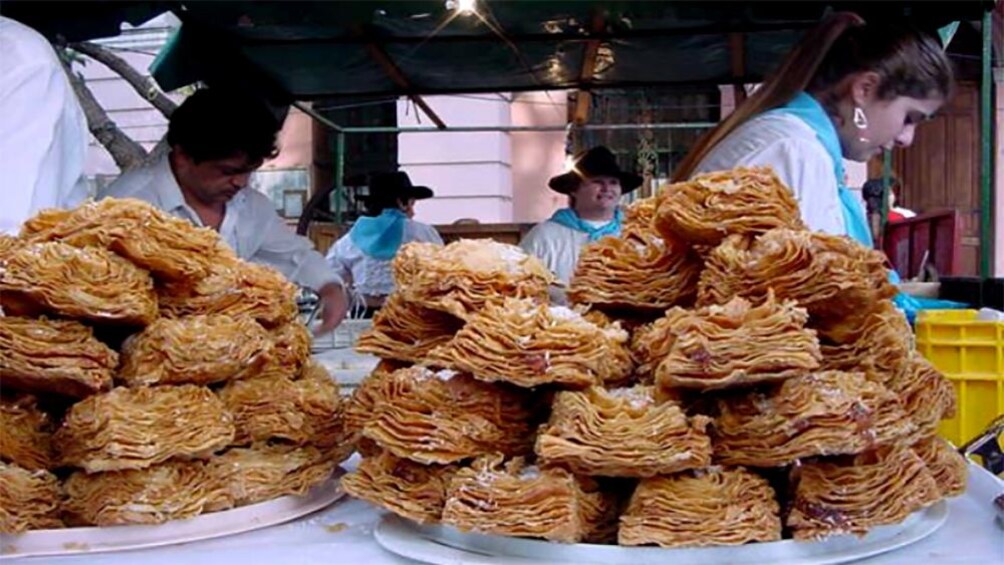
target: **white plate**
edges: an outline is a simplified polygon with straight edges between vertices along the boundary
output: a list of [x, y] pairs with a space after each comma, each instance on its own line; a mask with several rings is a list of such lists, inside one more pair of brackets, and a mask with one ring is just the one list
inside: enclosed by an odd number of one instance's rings
[[230, 510], [210, 513], [183, 520], [177, 520], [158, 525], [142, 525], [74, 528], [29, 531], [20, 535], [3, 535], [0, 545], [0, 560], [34, 556], [45, 556], [108, 552], [141, 549], [203, 540], [231, 535], [284, 523], [327, 507], [345, 496], [338, 479], [344, 472], [340, 468], [334, 477], [312, 489], [302, 496], [287, 496]]
[[932, 534], [945, 523], [948, 513], [947, 502], [943, 501], [916, 513], [898, 524], [874, 528], [865, 537], [835, 536], [818, 542], [783, 541], [721, 547], [667, 549], [655, 547], [627, 547], [587, 544], [559, 544], [545, 541], [461, 532], [449, 526], [422, 526], [390, 514], [384, 515], [374, 532], [377, 542], [387, 550], [404, 557], [439, 565], [454, 565], [458, 563], [477, 565], [549, 563], [593, 563], [633, 565], [664, 564], [681, 565], [708, 565], [742, 563], [757, 563], [815, 565], [835, 564], [861, 559], [894, 550], [916, 542]]

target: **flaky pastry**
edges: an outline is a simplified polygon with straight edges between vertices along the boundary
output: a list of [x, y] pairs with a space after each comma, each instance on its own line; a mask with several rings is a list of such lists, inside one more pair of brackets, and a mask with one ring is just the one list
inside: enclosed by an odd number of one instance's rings
[[405, 300], [464, 319], [481, 309], [487, 301], [503, 296], [547, 300], [549, 286], [555, 278], [538, 259], [528, 254], [518, 247], [485, 239], [455, 241], [445, 247], [429, 243], [414, 242], [402, 246], [393, 262], [393, 272], [397, 291]]
[[660, 476], [644, 479], [638, 484], [625, 512], [621, 515], [618, 539], [619, 544], [628, 546], [655, 545], [663, 547], [684, 547], [736, 545], [754, 542], [767, 542], [781, 540], [781, 523], [774, 491], [765, 479], [745, 469], [712, 467], [707, 470], [690, 471], [669, 476]]
[[384, 358], [414, 363], [419, 363], [432, 349], [449, 341], [463, 325], [463, 321], [451, 314], [427, 308], [417, 303], [410, 302], [398, 293], [394, 293], [387, 300], [383, 306], [374, 316], [372, 326], [360, 335], [356, 343], [356, 351]]
[[718, 404], [720, 414], [714, 422], [712, 436], [715, 459], [721, 463], [762, 467], [784, 466], [802, 458], [824, 455], [853, 454], [904, 439], [914, 433], [916, 428], [905, 415], [896, 395], [881, 385], [867, 380], [862, 373], [826, 371], [788, 380], [766, 391], [753, 391], [720, 398]]
[[858, 455], [806, 463], [797, 471], [793, 507], [785, 522], [797, 540], [817, 539], [836, 534], [864, 534], [873, 527], [902, 522], [907, 516], [941, 499], [938, 486], [924, 462], [916, 453], [906, 446], [895, 446]]
[[332, 475], [336, 462], [327, 457], [324, 451], [311, 446], [273, 445], [257, 444], [249, 448], [232, 448], [206, 462], [206, 469], [211, 476], [216, 491], [225, 493], [223, 497], [209, 506], [208, 511], [256, 503], [288, 495], [303, 495], [313, 487], [325, 481]]
[[17, 465], [28, 470], [45, 470], [54, 468], [51, 441], [53, 424], [48, 415], [37, 407], [35, 397], [28, 395], [0, 397], [0, 460]]
[[767, 301], [756, 307], [739, 296], [721, 306], [714, 305], [691, 311], [671, 310], [665, 316], [673, 321], [668, 327], [656, 325], [653, 331], [668, 330], [660, 337], [673, 345], [650, 345], [650, 355], [668, 349], [668, 354], [659, 364], [655, 372], [656, 382], [666, 388], [681, 387], [708, 390], [783, 380], [804, 375], [819, 367], [820, 354], [818, 341], [813, 331], [805, 328], [807, 312], [791, 301], [778, 301], [769, 293]]
[[912, 446], [913, 451], [922, 459], [935, 480], [942, 497], [954, 497], [963, 494], [966, 490], [968, 475], [968, 466], [966, 458], [960, 453], [944, 438], [937, 436], [931, 436], [916, 443]]
[[0, 533], [15, 534], [29, 530], [62, 528], [64, 524], [60, 518], [60, 506], [62, 491], [58, 479], [47, 470], [27, 470], [16, 465], [0, 462]]
[[131, 388], [118, 387], [109, 392], [92, 396], [72, 406], [52, 439], [62, 465], [79, 467], [90, 473], [105, 471], [147, 468], [173, 458], [207, 458], [231, 443], [234, 436], [233, 418], [218, 398], [208, 388], [192, 385]]
[[457, 471], [450, 482], [441, 521], [464, 531], [491, 534], [538, 538], [567, 543], [586, 541], [607, 527], [607, 522], [615, 519], [613, 498], [600, 490], [595, 482], [583, 477], [577, 477], [562, 468], [540, 468], [526, 465], [520, 457], [503, 463], [501, 456], [485, 456], [474, 461], [471, 466]]
[[449, 370], [433, 371], [419, 366], [396, 371], [380, 381], [372, 419], [365, 424], [362, 435], [396, 456], [427, 464], [446, 464], [488, 453], [498, 452], [510, 455], [528, 453], [532, 448], [533, 421], [531, 405], [523, 392], [508, 386], [477, 381], [468, 375]]
[[588, 476], [631, 477], [646, 477], [705, 467], [711, 463], [711, 442], [704, 430], [711, 420], [704, 416], [687, 417], [678, 405], [671, 403], [656, 404], [653, 387], [637, 386], [610, 390], [595, 387], [582, 391], [562, 391], [555, 396], [550, 420], [538, 433], [535, 450], [542, 464], [563, 466], [575, 473]]
[[22, 391], [36, 393], [53, 393], [79, 398], [111, 388], [113, 371], [119, 362], [118, 354], [94, 337], [93, 329], [78, 322], [65, 320], [34, 319], [0, 315], [0, 348], [4, 353], [0, 358], [0, 383], [5, 391]]
[[103, 247], [120, 255], [159, 278], [170, 280], [196, 280], [207, 275], [215, 251], [222, 243], [218, 235], [210, 228], [200, 228], [187, 221], [172, 216], [143, 201], [132, 199], [107, 198], [94, 202], [88, 202], [70, 211], [46, 211], [24, 224], [20, 237], [30, 242], [59, 241], [77, 247]]
[[580, 314], [562, 306], [547, 306], [528, 299], [507, 298], [502, 303], [490, 303], [473, 316], [449, 343], [432, 351], [426, 360], [430, 364], [467, 372], [482, 380], [505, 382], [528, 388], [551, 383], [580, 388], [606, 381], [616, 381], [626, 377], [623, 361], [610, 353], [613, 346], [626, 344], [629, 335], [616, 324], [604, 329], [583, 319]]
[[199, 384], [203, 385], [240, 379], [256, 375], [268, 361], [273, 349], [272, 340], [264, 328], [251, 318], [222, 315], [195, 315], [174, 320], [162, 318], [126, 340], [122, 348], [122, 363], [117, 376], [126, 386], [141, 386], [159, 384]]
[[0, 302], [8, 314], [35, 314], [45, 312], [107, 324], [147, 325], [157, 317], [157, 300], [150, 274], [117, 255], [102, 248], [77, 248], [60, 242], [49, 242], [18, 247], [7, 259], [0, 273]]
[[805, 229], [800, 217], [799, 208], [789, 188], [785, 186], [770, 167], [740, 168], [728, 171], [714, 172], [696, 176], [690, 180], [665, 186], [659, 193], [655, 224], [658, 231], [667, 237], [688, 243], [714, 246], [731, 234], [750, 235], [762, 233], [774, 228]]
[[435, 523], [439, 521], [444, 506], [447, 486], [456, 470], [457, 466], [424, 465], [383, 452], [361, 459], [356, 470], [341, 478], [341, 485], [349, 495], [364, 500], [398, 515], [421, 524]]

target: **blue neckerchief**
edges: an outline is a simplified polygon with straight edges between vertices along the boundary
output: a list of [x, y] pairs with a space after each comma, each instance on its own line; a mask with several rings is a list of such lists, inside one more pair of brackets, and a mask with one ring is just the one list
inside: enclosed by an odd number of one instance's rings
[[404, 229], [407, 217], [400, 209], [386, 208], [377, 217], [359, 217], [349, 232], [349, 236], [352, 242], [367, 256], [381, 260], [389, 260], [393, 258], [402, 244]]
[[582, 220], [575, 211], [569, 208], [564, 208], [555, 212], [549, 220], [561, 225], [580, 232], [586, 233], [590, 242], [595, 241], [607, 235], [620, 235], [623, 214], [619, 208], [615, 211], [614, 218], [609, 222], [599, 227], [594, 227]]
[[813, 129], [817, 137], [833, 160], [835, 177], [847, 235], [858, 242], [871, 249], [874, 245], [866, 214], [858, 200], [846, 185], [842, 153], [837, 132], [830, 118], [820, 104], [811, 95], [801, 91], [786, 105], [770, 111], [792, 115], [799, 118]]

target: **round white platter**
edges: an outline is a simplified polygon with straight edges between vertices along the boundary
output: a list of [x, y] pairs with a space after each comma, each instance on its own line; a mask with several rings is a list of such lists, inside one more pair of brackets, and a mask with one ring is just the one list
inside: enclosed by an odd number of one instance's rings
[[19, 535], [0, 535], [0, 561], [33, 556], [46, 556], [97, 553], [141, 549], [198, 541], [242, 533], [287, 522], [327, 507], [345, 496], [338, 479], [344, 472], [338, 469], [333, 477], [312, 489], [302, 496], [285, 496], [259, 503], [224, 511], [208, 513], [184, 520], [175, 520], [163, 524], [73, 528], [29, 531]]
[[733, 546], [670, 549], [587, 544], [565, 544], [529, 539], [461, 532], [451, 527], [439, 525], [423, 526], [389, 514], [383, 516], [374, 533], [377, 541], [385, 549], [400, 556], [437, 565], [455, 565], [459, 563], [481, 565], [561, 563], [623, 565], [671, 564], [676, 565], [707, 565], [743, 563], [770, 563], [774, 565], [824, 565], [848, 562], [892, 551], [916, 542], [934, 533], [945, 523], [948, 513], [947, 503], [942, 501], [926, 509], [915, 513], [899, 524], [877, 527], [863, 537], [850, 535], [834, 536], [821, 541], [808, 542], [789, 540]]

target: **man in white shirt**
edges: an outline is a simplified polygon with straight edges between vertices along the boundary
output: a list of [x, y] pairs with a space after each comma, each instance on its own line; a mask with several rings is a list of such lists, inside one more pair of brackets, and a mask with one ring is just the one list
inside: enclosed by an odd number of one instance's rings
[[171, 152], [149, 166], [127, 172], [99, 193], [99, 197], [138, 198], [196, 225], [213, 228], [240, 258], [275, 268], [293, 282], [316, 291], [323, 302], [321, 333], [334, 329], [345, 316], [348, 302], [342, 279], [326, 262], [310, 241], [293, 233], [278, 215], [269, 197], [252, 189], [246, 189], [250, 174], [276, 152], [275, 142], [280, 125], [266, 105], [245, 95], [217, 89], [203, 89], [190, 96], [171, 116], [167, 137]]
[[16, 234], [23, 222], [42, 209], [72, 207], [82, 202], [89, 194], [83, 172], [88, 136], [86, 120], [75, 94], [53, 48], [42, 35], [16, 21], [0, 16], [0, 173], [3, 177], [0, 203], [0, 233]]
[[[573, 276], [582, 247], [607, 235], [620, 235], [622, 219], [620, 200], [622, 196], [638, 188], [643, 182], [642, 177], [634, 173], [621, 170], [613, 153], [607, 147], [597, 146], [577, 155], [570, 170], [551, 178], [548, 184], [552, 190], [569, 196], [570, 207], [558, 210], [550, 219], [538, 224], [526, 234], [520, 244], [524, 251], [539, 258], [563, 285], [567, 285]], [[551, 300], [563, 305], [567, 301], [562, 289], [551, 289]]]

